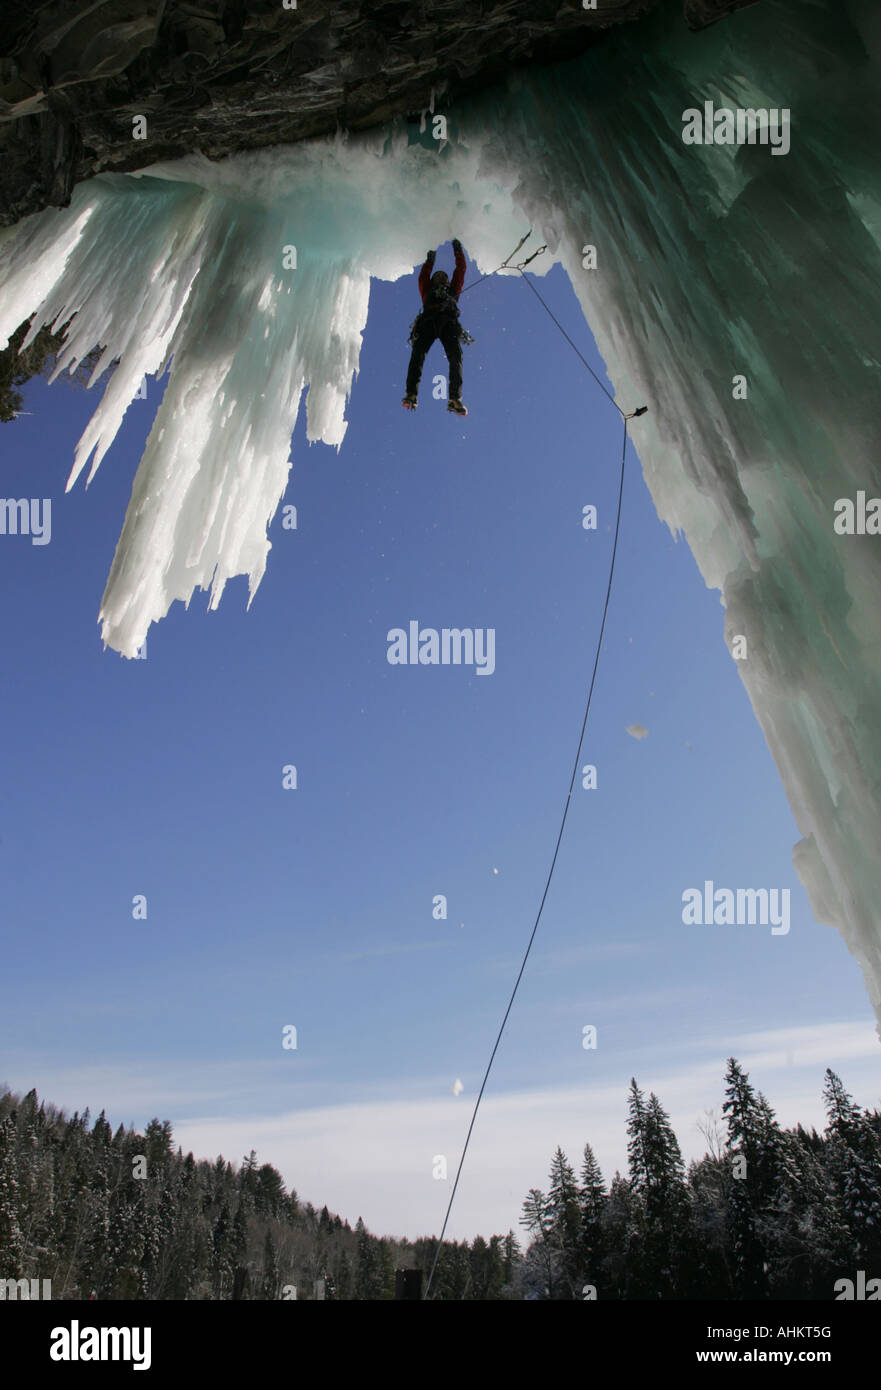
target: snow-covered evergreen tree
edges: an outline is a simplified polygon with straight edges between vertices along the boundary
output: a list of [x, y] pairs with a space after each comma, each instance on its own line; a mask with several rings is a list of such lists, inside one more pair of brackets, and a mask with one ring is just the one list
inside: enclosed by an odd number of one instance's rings
[[735, 1059], [730, 1058], [726, 1070], [726, 1097], [722, 1107], [728, 1126], [726, 1153], [728, 1161], [727, 1186], [728, 1229], [734, 1285], [738, 1297], [766, 1297], [768, 1290], [768, 1244], [767, 1217], [779, 1178], [780, 1158], [779, 1132], [773, 1112], [764, 1097], [756, 1092]]
[[826, 1133], [829, 1141], [828, 1169], [852, 1243], [853, 1257], [858, 1265], [881, 1269], [881, 1145], [870, 1115], [857, 1107], [836, 1074], [827, 1068], [824, 1092], [828, 1121]]
[[576, 1291], [581, 1281], [581, 1255], [580, 1244], [581, 1222], [577, 1185], [574, 1172], [561, 1148], [557, 1146], [550, 1169], [547, 1208], [550, 1223], [549, 1238], [556, 1256], [556, 1272], [555, 1285], [557, 1298], [576, 1298]]
[[583, 1283], [593, 1284], [600, 1293], [602, 1282], [602, 1264], [604, 1251], [602, 1219], [606, 1201], [605, 1187], [601, 1171], [590, 1144], [585, 1142], [580, 1178], [578, 1197], [581, 1220], [580, 1247]]
[[527, 1253], [535, 1249], [544, 1269], [545, 1287], [545, 1296], [551, 1298], [555, 1297], [555, 1250], [551, 1238], [553, 1227], [553, 1217], [548, 1199], [540, 1189], [531, 1189], [523, 1203], [520, 1224], [524, 1226], [534, 1238]]
[[632, 1077], [628, 1099], [628, 1118], [627, 1122], [629, 1178], [631, 1193], [635, 1196], [640, 1196], [645, 1192], [646, 1178], [645, 1141], [645, 1123], [646, 1111], [644, 1094], [639, 1090], [635, 1078]]
[[14, 1118], [8, 1116], [0, 1125], [0, 1278], [20, 1278], [23, 1243], [16, 1157], [16, 1130]]
[[667, 1115], [656, 1095], [651, 1093], [644, 1115], [642, 1148], [644, 1168], [645, 1273], [656, 1297], [673, 1297], [679, 1286], [679, 1260], [688, 1238], [687, 1221], [689, 1211], [684, 1178], [684, 1165], [679, 1145]]
[[[356, 1224], [357, 1250], [355, 1277], [355, 1297], [360, 1300], [376, 1300], [385, 1297], [387, 1272], [384, 1263], [380, 1243], [367, 1230], [360, 1215]], [[438, 1264], [437, 1276], [440, 1272], [440, 1265], [446, 1252], [442, 1252]]]
[[684, 1180], [684, 1165], [679, 1145], [667, 1115], [655, 1094], [651, 1093], [644, 1120], [643, 1154], [645, 1169], [646, 1216], [649, 1222], [665, 1220], [680, 1221], [685, 1201]]
[[681, 1243], [680, 1260], [681, 1296], [690, 1299], [727, 1299], [732, 1297], [733, 1289], [727, 1258], [726, 1190], [727, 1184], [725, 1158], [715, 1153], [708, 1153], [699, 1161], [690, 1163], [687, 1178], [689, 1208], [687, 1236]]

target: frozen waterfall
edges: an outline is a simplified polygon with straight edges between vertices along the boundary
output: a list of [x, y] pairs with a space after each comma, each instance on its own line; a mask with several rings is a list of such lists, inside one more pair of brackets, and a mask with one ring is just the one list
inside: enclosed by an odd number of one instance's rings
[[[76, 188], [70, 207], [29, 218], [0, 241], [0, 342], [33, 312], [33, 327], [74, 318], [60, 370], [100, 343], [117, 366], [76, 452], [68, 486], [98, 467], [144, 375], [172, 369], [140, 466], [100, 610], [104, 642], [130, 657], [173, 602], [208, 587], [215, 607], [228, 578], [247, 572], [252, 595], [267, 568], [267, 528], [287, 484], [290, 440], [305, 387], [308, 437], [339, 447], [368, 311], [370, 281], [409, 275], [427, 247], [458, 234], [482, 273], [495, 269], [530, 225], [550, 252], [529, 268], [540, 276], [557, 260], [566, 268], [622, 402], [651, 404], [636, 437], [644, 473], [662, 519], [686, 537], [708, 585], [721, 589], [727, 641], [746, 638], [746, 657], [737, 662], [803, 834], [793, 856], [818, 920], [838, 926], [859, 963], [881, 1020], [881, 535], [837, 533], [835, 502], [881, 496], [878, 330], [881, 323], [881, 155], [874, 130], [881, 30], [870, 2], [837, 6], [765, 2], [702, 34], [670, 33], [663, 13], [615, 33], [577, 62], [519, 73], [503, 88], [447, 111], [448, 139], [436, 138], [438, 122], [272, 150], [213, 163], [199, 156], [129, 176], [100, 177]], [[709, 102], [717, 108], [791, 112], [787, 153], [761, 144], [685, 144], [683, 115]], [[596, 269], [584, 267], [586, 246], [596, 247]]]

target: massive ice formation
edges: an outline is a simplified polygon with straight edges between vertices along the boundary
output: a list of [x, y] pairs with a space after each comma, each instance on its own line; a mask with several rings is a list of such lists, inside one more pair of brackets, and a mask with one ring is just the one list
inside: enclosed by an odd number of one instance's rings
[[[103, 640], [130, 656], [173, 601], [209, 585], [216, 605], [228, 577], [248, 572], [253, 593], [267, 565], [266, 529], [286, 484], [289, 442], [305, 385], [309, 439], [340, 445], [372, 279], [412, 273], [413, 252], [457, 233], [484, 272], [496, 267], [529, 224], [554, 258], [565, 265], [622, 400], [651, 402], [639, 436], [643, 469], [662, 519], [685, 534], [707, 583], [722, 590], [728, 637], [745, 634], [749, 658], [738, 664], [803, 834], [794, 856], [818, 919], [838, 926], [862, 966], [872, 1001], [881, 1019], [881, 619], [881, 536], [836, 534], [832, 523], [838, 498], [881, 495], [878, 331], [881, 320], [881, 163], [875, 131], [879, 30], [869, 0], [830, 7], [766, 2], [699, 36], [668, 32], [664, 16], [616, 36], [577, 62], [521, 74], [502, 90], [450, 112], [450, 142], [392, 132], [286, 148], [214, 164], [196, 157], [137, 176], [101, 177], [76, 189], [70, 208], [29, 218], [0, 243], [0, 342], [33, 311], [34, 326], [75, 316], [62, 368], [98, 342], [120, 363], [77, 451], [71, 483], [90, 459], [95, 470], [142, 378], [172, 359], [170, 379], [143, 457], [101, 608]], [[708, 101], [730, 108], [789, 109], [790, 152], [775, 158], [768, 146], [683, 144], [683, 113]], [[597, 246], [598, 269], [581, 266], [586, 243]], [[735, 399], [733, 377], [746, 377], [747, 399]]]

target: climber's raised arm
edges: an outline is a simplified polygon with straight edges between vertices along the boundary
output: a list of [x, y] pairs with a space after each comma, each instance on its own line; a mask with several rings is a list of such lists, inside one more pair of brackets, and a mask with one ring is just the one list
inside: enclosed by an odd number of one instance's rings
[[461, 242], [457, 239], [453, 239], [452, 244], [455, 257], [455, 268], [451, 283], [451, 291], [457, 300], [463, 287], [466, 270], [466, 261]]
[[426, 259], [421, 268], [418, 281], [418, 286], [421, 298], [424, 302], [430, 281], [431, 273], [436, 254], [434, 250], [428, 250]]

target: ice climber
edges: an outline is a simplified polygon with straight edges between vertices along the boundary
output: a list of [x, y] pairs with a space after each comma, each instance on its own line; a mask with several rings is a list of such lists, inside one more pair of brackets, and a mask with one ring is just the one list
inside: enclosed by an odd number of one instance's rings
[[419, 273], [418, 287], [424, 305], [411, 326], [410, 341], [412, 348], [402, 406], [412, 410], [416, 408], [419, 384], [426, 354], [436, 339], [440, 338], [449, 362], [449, 392], [448, 409], [462, 416], [468, 415], [460, 398], [462, 383], [462, 343], [474, 341], [460, 324], [457, 302], [464, 282], [466, 262], [461, 243], [455, 238], [452, 243], [455, 256], [455, 269], [451, 283], [445, 271], [432, 272], [436, 252], [430, 249]]

